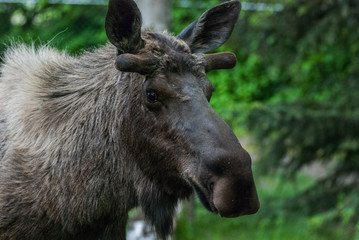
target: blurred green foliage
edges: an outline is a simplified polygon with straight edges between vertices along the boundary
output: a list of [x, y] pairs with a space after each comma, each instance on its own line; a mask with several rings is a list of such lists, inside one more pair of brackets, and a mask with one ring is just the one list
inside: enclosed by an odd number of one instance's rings
[[[261, 11], [242, 11], [232, 37], [217, 51], [234, 51], [239, 59], [236, 68], [226, 71], [213, 71], [208, 76], [215, 88], [211, 103], [214, 108], [234, 129], [237, 134], [254, 136], [258, 158], [255, 164], [255, 176], [264, 175], [258, 180], [259, 193], [263, 208], [256, 216], [219, 222], [217, 217], [208, 215], [199, 208], [193, 224], [182, 217], [178, 224], [178, 239], [235, 239], [239, 231], [245, 239], [359, 239], [359, 233], [359, 126], [359, 2], [355, 0], [297, 0], [271, 0], [266, 3], [282, 3], [284, 7], [281, 12]], [[0, 55], [11, 41], [50, 45], [78, 55], [85, 49], [97, 47], [107, 41], [104, 29], [106, 6], [49, 4], [47, 0], [42, 0], [35, 4], [0, 4]], [[188, 7], [182, 7], [178, 1], [172, 1], [173, 15], [171, 30], [176, 35], [204, 11], [223, 1], [217, 0], [199, 1], [187, 0]], [[320, 162], [327, 174], [309, 179], [302, 177], [302, 168]], [[195, 230], [202, 229], [206, 230], [196, 235]], [[208, 231], [208, 226], [213, 227], [213, 231]], [[228, 232], [228, 237], [222, 236]]]
[[258, 46], [253, 52], [258, 54], [266, 68], [260, 75], [267, 77], [272, 95], [250, 110], [246, 122], [251, 133], [255, 136], [260, 152], [259, 173], [271, 173], [281, 171], [285, 177], [294, 177], [305, 167], [313, 167], [315, 163], [320, 163], [326, 174], [322, 176], [315, 176], [316, 182], [309, 188], [299, 192], [293, 197], [288, 199], [285, 207], [287, 211], [295, 211], [312, 217], [313, 223], [322, 227], [329, 223], [344, 224], [351, 226], [357, 226], [359, 219], [359, 136], [359, 33], [357, 29], [359, 21], [359, 2], [338, 0], [326, 1], [312, 0], [314, 1], [288, 1], [283, 11], [267, 17], [258, 29], [265, 37], [259, 41]]
[[79, 53], [86, 49], [98, 46], [107, 42], [107, 38], [104, 29], [104, 16], [106, 15], [107, 7], [94, 5], [79, 5], [51, 4], [46, 0], [41, 0], [37, 3], [29, 3], [25, 4], [15, 3], [0, 3], [0, 43], [0, 52], [2, 52], [13, 42], [18, 42], [38, 45], [43, 44], [49, 44], [57, 48], [65, 50], [72, 53]]

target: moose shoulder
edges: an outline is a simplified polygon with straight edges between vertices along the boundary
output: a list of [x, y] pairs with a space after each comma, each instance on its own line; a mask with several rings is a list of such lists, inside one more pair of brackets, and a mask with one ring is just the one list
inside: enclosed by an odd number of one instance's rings
[[229, 1], [214, 7], [205, 12], [176, 37], [141, 29], [141, 14], [133, 0], [110, 0], [106, 21], [106, 32], [111, 44], [78, 57], [73, 57], [46, 47], [36, 49], [24, 46], [13, 47], [6, 53], [0, 79], [0, 239], [125, 239], [125, 230], [129, 209], [141, 206], [147, 219], [155, 228], [159, 236], [164, 239], [172, 232], [174, 210], [179, 200], [189, 197], [194, 190], [207, 210], [224, 217], [234, 217], [257, 212], [259, 203], [252, 174], [250, 156], [241, 146], [231, 129], [213, 110], [209, 104], [213, 88], [205, 73], [214, 69], [224, 69], [234, 67], [236, 59], [232, 53], [204, 54], [221, 46], [230, 36], [240, 11], [240, 2]]

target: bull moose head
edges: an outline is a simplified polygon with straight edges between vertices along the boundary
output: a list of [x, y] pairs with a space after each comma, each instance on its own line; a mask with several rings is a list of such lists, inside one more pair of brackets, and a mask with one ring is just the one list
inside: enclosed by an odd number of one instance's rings
[[[194, 190], [205, 207], [210, 211], [223, 217], [233, 217], [258, 212], [259, 203], [251, 168], [251, 157], [242, 147], [230, 127], [214, 111], [209, 103], [214, 88], [205, 73], [215, 69], [227, 69], [236, 66], [236, 56], [231, 53], [203, 54], [221, 46], [230, 36], [237, 20], [241, 5], [239, 1], [227, 1], [204, 12], [199, 19], [193, 22], [176, 37], [163, 33], [154, 33], [148, 30], [141, 30], [141, 14], [133, 0], [110, 0], [106, 23], [106, 32], [110, 41], [117, 49], [116, 68], [131, 78], [130, 91], [130, 99], [137, 99], [129, 108], [130, 116], [137, 116], [137, 122], [127, 124], [130, 133], [125, 142], [131, 150], [129, 154], [135, 159], [143, 173], [171, 198], [186, 198]], [[140, 197], [139, 202], [146, 202], [146, 197]]]

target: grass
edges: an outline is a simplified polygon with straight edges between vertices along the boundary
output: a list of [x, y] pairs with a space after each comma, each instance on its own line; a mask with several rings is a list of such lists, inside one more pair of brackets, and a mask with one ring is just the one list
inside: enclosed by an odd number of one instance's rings
[[311, 178], [306, 176], [299, 176], [295, 182], [289, 182], [285, 181], [277, 175], [260, 179], [257, 183], [257, 188], [259, 196], [261, 200], [261, 209], [257, 214], [238, 218], [230, 219], [221, 218], [209, 212], [196, 200], [195, 206], [195, 218], [188, 218], [188, 204], [184, 204], [184, 208], [177, 222], [175, 237], [176, 240], [237, 240], [303, 240], [329, 240], [333, 239], [350, 240], [354, 240], [359, 231], [358, 227], [352, 226], [348, 224], [326, 222], [325, 218], [317, 215], [313, 217], [307, 216], [299, 209], [294, 212], [286, 212], [283, 207], [286, 199], [293, 196], [298, 192], [312, 185], [315, 181]]

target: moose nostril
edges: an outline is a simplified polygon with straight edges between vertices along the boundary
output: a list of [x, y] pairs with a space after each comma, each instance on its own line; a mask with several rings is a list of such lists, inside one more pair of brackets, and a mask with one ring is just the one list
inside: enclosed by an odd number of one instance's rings
[[212, 180], [209, 184], [209, 190], [212, 192], [213, 191], [214, 183]]

